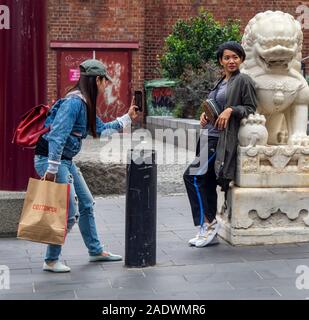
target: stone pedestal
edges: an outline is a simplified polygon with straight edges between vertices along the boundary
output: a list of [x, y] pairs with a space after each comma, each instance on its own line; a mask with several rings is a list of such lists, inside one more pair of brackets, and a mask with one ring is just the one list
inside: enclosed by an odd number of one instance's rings
[[227, 206], [222, 210], [218, 216], [221, 222], [222, 226], [219, 235], [232, 244], [239, 245], [275, 244], [284, 243], [309, 242], [309, 188], [242, 188], [235, 186], [229, 190], [227, 198]]
[[8, 237], [12, 236], [12, 237], [16, 236], [17, 232], [18, 224], [22, 210], [25, 196], [25, 192], [14, 192], [0, 191], [0, 237]]
[[220, 235], [232, 244], [237, 245], [274, 244], [283, 243], [309, 242], [309, 172], [307, 163], [309, 163], [308, 148], [299, 146], [257, 146], [253, 147], [238, 147], [238, 163], [236, 183], [228, 192], [226, 203], [221, 198], [218, 208], [222, 207], [221, 212], [218, 216], [222, 224]]
[[299, 146], [293, 146], [283, 145], [281, 146], [265, 146], [243, 147], [238, 147], [238, 154], [236, 180], [236, 185], [249, 188], [254, 187], [268, 188], [275, 187], [309, 187], [309, 147]]

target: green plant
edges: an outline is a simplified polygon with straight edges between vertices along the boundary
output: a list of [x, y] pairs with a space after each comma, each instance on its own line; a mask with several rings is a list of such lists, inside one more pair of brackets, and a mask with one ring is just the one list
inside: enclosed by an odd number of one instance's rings
[[176, 103], [174, 108], [173, 111], [172, 115], [176, 118], [182, 118], [183, 116], [183, 107], [181, 103]]
[[173, 101], [176, 107], [175, 107], [173, 115], [176, 117], [185, 118], [192, 118], [199, 119], [199, 117], [202, 112], [201, 104], [203, 100], [207, 97], [211, 89], [214, 85], [220, 75], [220, 71], [219, 67], [212, 62], [202, 64], [196, 71], [191, 67], [187, 67], [180, 78], [180, 82], [174, 91]]
[[205, 62], [212, 61], [216, 61], [215, 53], [218, 47], [221, 43], [230, 40], [240, 41], [241, 37], [240, 30], [240, 24], [239, 20], [228, 20], [226, 24], [222, 25], [213, 18], [212, 14], [205, 11], [201, 11], [198, 16], [190, 18], [188, 21], [182, 20], [178, 20], [174, 26], [172, 32], [165, 40], [165, 46], [164, 53], [160, 59], [160, 63], [162, 71], [162, 75], [171, 79], [180, 78], [186, 67], [191, 66], [195, 70], [199, 69]]

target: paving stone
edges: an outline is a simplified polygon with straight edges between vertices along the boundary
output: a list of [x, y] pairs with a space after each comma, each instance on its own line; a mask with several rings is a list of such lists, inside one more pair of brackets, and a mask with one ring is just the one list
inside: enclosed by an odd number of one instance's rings
[[111, 280], [111, 284], [112, 288], [116, 288], [120, 289], [124, 288], [125, 289], [132, 289], [147, 290], [151, 291], [153, 287], [154, 283], [153, 281], [149, 281], [149, 280], [142, 276], [136, 277], [131, 276], [127, 276], [123, 277], [124, 276], [119, 276], [112, 279]]
[[86, 278], [82, 279], [81, 278], [77, 280], [57, 281], [45, 283], [43, 282], [35, 282], [34, 285], [35, 292], [40, 293], [45, 293], [58, 292], [75, 290], [88, 289], [89, 291], [93, 289], [105, 289], [107, 290], [111, 288], [110, 282], [107, 278], [103, 279], [97, 279], [99, 278], [93, 279]]
[[294, 273], [296, 272], [296, 268], [300, 265], [304, 265], [309, 267], [309, 258], [301, 258], [297, 259], [287, 259], [283, 261], [291, 268], [291, 269]]
[[45, 297], [41, 297], [40, 295], [30, 294], [28, 293], [8, 292], [0, 295], [0, 300], [45, 300]]
[[216, 269], [214, 272], [210, 272], [203, 274], [203, 273], [199, 275], [190, 275], [186, 274], [185, 277], [190, 284], [198, 284], [202, 282], [209, 284], [209, 283], [224, 282], [230, 281], [232, 280], [236, 282], [240, 281], [246, 283], [248, 283], [257, 282], [261, 280], [258, 276], [254, 271], [245, 271], [219, 272], [218, 273]]
[[23, 284], [17, 283], [19, 284], [14, 283], [10, 283], [10, 289], [1, 289], [0, 292], [0, 300], [6, 299], [4, 297], [11, 294], [27, 294], [32, 295], [33, 293], [33, 284], [30, 282], [31, 283]]
[[10, 269], [10, 274], [11, 276], [20, 275], [24, 275], [26, 276], [31, 274], [31, 269], [29, 268], [25, 268], [27, 269]]
[[[160, 300], [197, 300], [201, 299], [199, 295], [195, 292], [190, 292], [190, 296], [188, 298], [188, 292], [186, 291], [172, 291], [170, 292], [156, 292], [155, 299]], [[169, 302], [165, 303], [168, 304], [168, 303]]]
[[92, 290], [86, 289], [79, 289], [75, 290], [76, 295], [78, 299], [89, 300], [87, 299], [96, 300], [118, 300], [118, 295], [121, 294], [122, 289], [117, 289], [111, 288], [107, 290], [108, 289], [102, 288], [98, 288], [100, 289], [90, 289]]
[[303, 289], [304, 290], [299, 290], [295, 287], [293, 288], [289, 285], [285, 286], [275, 286], [274, 289], [277, 290], [282, 297], [282, 299], [295, 300], [309, 300], [309, 290]]
[[[241, 258], [236, 255], [232, 253], [225, 255], [219, 254], [221, 253], [211, 252], [203, 249], [206, 248], [190, 248], [186, 251], [182, 250], [168, 250], [167, 253], [175, 264], [195, 264], [206, 263], [204, 264], [211, 263], [209, 264], [218, 263], [242, 262]], [[188, 251], [191, 250], [192, 252]]]
[[292, 278], [281, 278], [263, 279], [253, 278], [252, 276], [252, 279], [247, 279], [249, 278], [244, 279], [238, 278], [240, 279], [229, 279], [229, 282], [233, 288], [238, 289], [249, 289], [253, 288], [272, 287], [282, 287], [280, 286], [286, 287], [290, 286], [291, 290], [295, 287], [295, 283], [296, 277]]
[[160, 299], [160, 296], [159, 296], [153, 292], [144, 291], [144, 292], [140, 290], [136, 291], [131, 289], [127, 290], [123, 290], [117, 295], [117, 299], [120, 300], [148, 300], [146, 301], [152, 300], [156, 300]]
[[[295, 271], [298, 265], [309, 265], [309, 244], [238, 247], [233, 247], [221, 239], [219, 245], [199, 249], [187, 246], [187, 241], [195, 235], [196, 229], [193, 225], [187, 195], [158, 197], [157, 252], [157, 266], [142, 268], [128, 268], [124, 266], [124, 261], [88, 263], [88, 254], [77, 225], [70, 234], [59, 258], [71, 267], [71, 274], [54, 274], [41, 271], [47, 245], [8, 238], [0, 239], [0, 263], [9, 266], [11, 273], [11, 290], [0, 290], [0, 299], [57, 299], [150, 300], [154, 299], [175, 300], [192, 299], [197, 300], [224, 299], [305, 299], [309, 294], [308, 290], [297, 290], [295, 283], [297, 275]], [[108, 197], [96, 200], [98, 232], [106, 250], [125, 255], [125, 197]]]
[[176, 265], [172, 267], [155, 267], [147, 268], [143, 269], [143, 273], [148, 277], [156, 277], [159, 275], [172, 275], [179, 274], [185, 276], [189, 274], [190, 275], [198, 274], [198, 275], [215, 272], [216, 265], [212, 264], [202, 264], [198, 265]]
[[22, 261], [18, 263], [11, 263], [3, 264], [7, 266], [8, 266], [10, 270], [18, 270], [31, 268], [30, 264], [31, 263], [27, 261], [29, 260], [24, 260], [26, 261]]
[[[309, 258], [309, 252], [296, 252], [291, 251], [290, 253], [280, 253], [274, 254], [272, 258], [269, 259], [275, 260], [278, 259], [282, 260], [283, 259], [297, 259], [301, 256], [303, 258]], [[268, 259], [268, 256], [265, 256], [265, 259]]]
[[261, 277], [264, 279], [268, 279], [281, 278], [290, 278], [294, 276], [295, 276], [295, 271], [291, 270], [290, 268], [286, 267], [284, 265], [280, 268], [266, 269], [260, 269], [256, 268], [255, 272]]

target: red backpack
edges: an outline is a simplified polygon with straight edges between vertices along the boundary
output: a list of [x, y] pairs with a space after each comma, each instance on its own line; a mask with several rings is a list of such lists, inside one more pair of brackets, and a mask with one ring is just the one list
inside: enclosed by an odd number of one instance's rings
[[24, 148], [29, 148], [34, 149], [41, 135], [43, 135], [51, 129], [49, 127], [47, 128], [44, 127], [45, 121], [47, 117], [50, 107], [42, 104], [31, 109], [22, 116], [20, 121], [15, 130], [12, 142]]

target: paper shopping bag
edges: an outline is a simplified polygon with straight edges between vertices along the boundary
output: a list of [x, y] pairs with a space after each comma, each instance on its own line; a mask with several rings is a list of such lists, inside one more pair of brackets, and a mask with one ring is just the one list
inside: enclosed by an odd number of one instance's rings
[[39, 180], [31, 178], [30, 177], [28, 185], [18, 229], [17, 238], [42, 243], [63, 245], [67, 232], [67, 225], [69, 204], [70, 188], [70, 184], [61, 184], [44, 180]]

